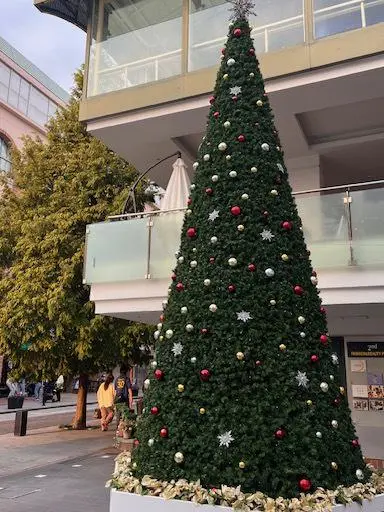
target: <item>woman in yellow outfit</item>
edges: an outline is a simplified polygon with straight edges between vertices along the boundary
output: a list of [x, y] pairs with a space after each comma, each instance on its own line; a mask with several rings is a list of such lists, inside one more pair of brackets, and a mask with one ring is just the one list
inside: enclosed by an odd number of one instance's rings
[[100, 385], [97, 392], [97, 397], [98, 405], [100, 409], [101, 413], [101, 430], [104, 431], [108, 430], [108, 424], [112, 421], [114, 414], [115, 390], [114, 383], [113, 385], [114, 378], [112, 374], [108, 374], [105, 380], [105, 382]]

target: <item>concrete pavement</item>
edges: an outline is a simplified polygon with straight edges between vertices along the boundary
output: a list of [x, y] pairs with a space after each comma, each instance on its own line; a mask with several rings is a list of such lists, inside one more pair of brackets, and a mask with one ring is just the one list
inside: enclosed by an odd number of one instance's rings
[[9, 512], [108, 512], [109, 496], [109, 489], [105, 489], [105, 483], [113, 471], [114, 463], [114, 454], [106, 451], [95, 454], [41, 467], [37, 469], [27, 471], [14, 475], [0, 478], [0, 509]]

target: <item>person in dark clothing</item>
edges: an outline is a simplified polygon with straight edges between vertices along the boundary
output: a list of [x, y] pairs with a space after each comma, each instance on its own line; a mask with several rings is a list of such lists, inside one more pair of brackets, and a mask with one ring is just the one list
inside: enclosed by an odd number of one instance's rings
[[[118, 404], [125, 403], [132, 409], [133, 398], [132, 393], [132, 388], [130, 380], [127, 374], [127, 367], [121, 364], [120, 370], [120, 374], [115, 380], [115, 402]], [[116, 416], [118, 426], [120, 418], [120, 413], [118, 410]]]

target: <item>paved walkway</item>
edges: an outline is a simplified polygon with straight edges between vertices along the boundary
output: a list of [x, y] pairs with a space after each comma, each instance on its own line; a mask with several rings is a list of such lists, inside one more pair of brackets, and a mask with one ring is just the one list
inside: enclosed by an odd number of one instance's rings
[[[30, 431], [26, 437], [16, 437], [12, 434], [0, 435], [0, 478], [18, 473], [28, 469], [37, 468], [51, 464], [89, 455], [105, 450], [114, 451], [113, 444], [113, 438], [114, 432], [113, 428], [107, 432], [102, 432], [98, 430], [73, 431], [63, 430], [59, 430], [56, 426], [42, 429]], [[99, 424], [95, 420], [94, 425]]]

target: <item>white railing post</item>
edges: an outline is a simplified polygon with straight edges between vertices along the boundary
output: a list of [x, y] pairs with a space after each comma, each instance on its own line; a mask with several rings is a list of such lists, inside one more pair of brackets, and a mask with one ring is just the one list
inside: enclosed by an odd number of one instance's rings
[[269, 49], [268, 31], [268, 30], [266, 27], [264, 30], [264, 41], [265, 49], [265, 53], [268, 53]]
[[367, 26], [366, 23], [365, 3], [364, 0], [363, 0], [360, 2], [361, 16], [362, 24], [362, 28], [365, 28]]

